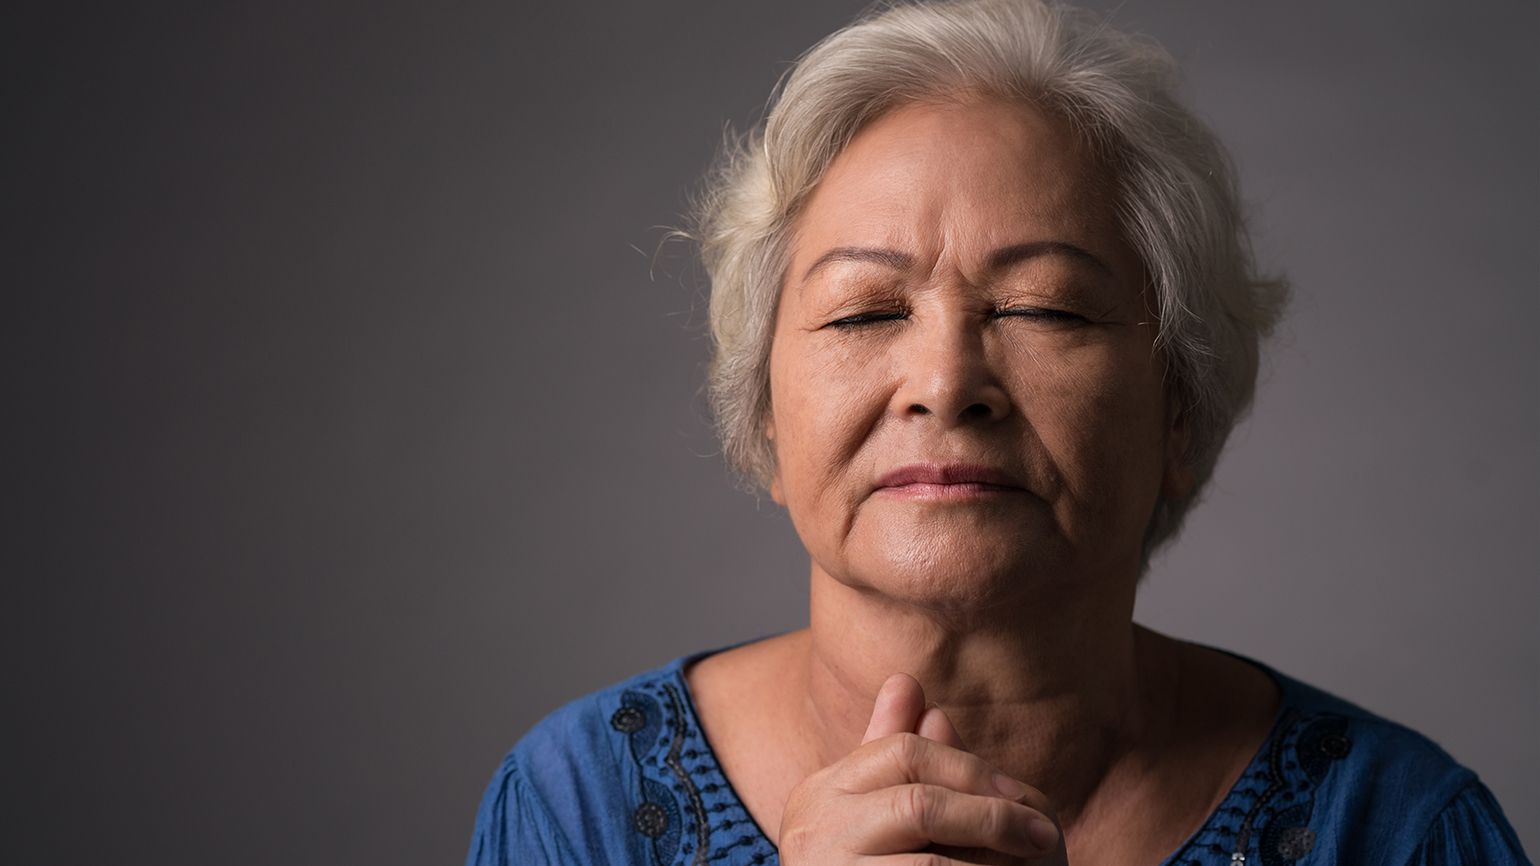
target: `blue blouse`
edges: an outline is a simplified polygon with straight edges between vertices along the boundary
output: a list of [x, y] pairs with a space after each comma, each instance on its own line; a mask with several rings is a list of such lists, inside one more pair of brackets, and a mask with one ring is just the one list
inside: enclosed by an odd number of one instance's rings
[[[519, 741], [496, 772], [480, 806], [467, 866], [528, 866], [532, 864], [608, 864], [612, 866], [731, 866], [778, 863], [776, 850], [741, 803], [702, 733], [684, 674], [687, 665], [720, 649], [683, 657], [572, 702], [543, 719]], [[1248, 659], [1269, 674], [1281, 689], [1281, 705], [1271, 731], [1231, 791], [1200, 828], [1162, 862], [1168, 866], [1331, 864], [1529, 864], [1516, 836], [1485, 784], [1426, 737]]]

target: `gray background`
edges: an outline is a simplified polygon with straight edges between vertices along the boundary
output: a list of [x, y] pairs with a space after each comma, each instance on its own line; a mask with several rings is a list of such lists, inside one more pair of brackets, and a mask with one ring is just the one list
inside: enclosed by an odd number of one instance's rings
[[[0, 856], [6, 863], [451, 863], [462, 859], [478, 797], [502, 754], [530, 723], [565, 700], [685, 652], [799, 626], [806, 601], [804, 554], [776, 508], [730, 488], [698, 393], [705, 354], [698, 274], [685, 247], [659, 243], [729, 122], [750, 122], [786, 61], [858, 10], [858, 2], [668, 2], [580, 5], [327, 3], [8, 5], [3, 44], [3, 510], [4, 801]], [[1540, 16], [1533, 3], [1261, 2], [1123, 3], [1116, 21], [1162, 38], [1187, 66], [1192, 100], [1234, 149], [1266, 262], [1293, 277], [1297, 302], [1270, 355], [1255, 416], [1237, 432], [1205, 505], [1147, 583], [1139, 618], [1161, 630], [1245, 652], [1426, 732], [1489, 781], [1532, 853], [1540, 849], [1540, 585], [1540, 390], [1537, 386]]]

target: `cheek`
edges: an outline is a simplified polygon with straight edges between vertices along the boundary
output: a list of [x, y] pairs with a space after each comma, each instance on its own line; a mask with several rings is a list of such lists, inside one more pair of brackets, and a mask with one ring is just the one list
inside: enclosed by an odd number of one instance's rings
[[800, 488], [823, 488], [847, 471], [885, 406], [882, 383], [886, 381], [883, 358], [873, 353], [839, 349], [814, 352], [797, 344], [797, 337], [778, 338], [771, 356], [771, 398], [776, 450], [783, 488], [795, 499]]
[[1159, 366], [1152, 361], [1147, 342], [1129, 345], [1101, 344], [1058, 353], [1038, 352], [1026, 366], [1018, 385], [1022, 409], [1059, 483], [1073, 500], [1089, 502], [1120, 498], [1145, 499], [1143, 489], [1158, 481], [1162, 469], [1164, 409]]
[[771, 392], [779, 498], [805, 548], [821, 563], [838, 562], [842, 541], [849, 533], [865, 491], [863, 483], [875, 469], [871, 455], [862, 451], [887, 406], [883, 391], [886, 366], [878, 357], [841, 352], [814, 352], [793, 338], [778, 340], [771, 353]]

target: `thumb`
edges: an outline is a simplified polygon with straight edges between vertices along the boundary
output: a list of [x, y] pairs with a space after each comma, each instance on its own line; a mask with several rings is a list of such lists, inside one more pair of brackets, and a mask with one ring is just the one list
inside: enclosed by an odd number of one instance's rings
[[967, 750], [962, 739], [947, 715], [939, 706], [932, 704], [925, 709], [921, 715], [915, 732], [926, 738], [960, 750]]
[[915, 732], [921, 716], [925, 709], [925, 700], [922, 686], [911, 676], [900, 672], [890, 676], [883, 684], [877, 694], [868, 728], [862, 740], [862, 744], [893, 734]]

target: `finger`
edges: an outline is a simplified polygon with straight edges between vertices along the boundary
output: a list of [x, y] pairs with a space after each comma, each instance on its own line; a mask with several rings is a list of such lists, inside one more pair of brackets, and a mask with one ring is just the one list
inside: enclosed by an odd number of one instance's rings
[[[933, 845], [923, 849], [923, 853], [934, 853], [971, 866], [1018, 866], [1025, 859], [980, 848], [961, 848], [939, 845]], [[1048, 855], [1042, 857], [1024, 858], [1031, 860], [1047, 859]]]
[[988, 861], [964, 857], [952, 857], [944, 852], [920, 851], [913, 854], [887, 854], [880, 857], [863, 857], [858, 862], [865, 866], [870, 863], [874, 866], [977, 866]]
[[863, 744], [893, 734], [914, 732], [925, 705], [923, 690], [917, 680], [907, 674], [895, 673], [884, 682], [877, 694], [868, 728], [862, 740]]
[[844, 826], [855, 851], [867, 854], [884, 854], [914, 851], [932, 844], [960, 849], [978, 848], [1018, 857], [1043, 857], [1055, 851], [1059, 836], [1050, 819], [1030, 807], [995, 796], [977, 796], [929, 784], [908, 784], [857, 796]]
[[[918, 728], [919, 735], [951, 747], [967, 751], [957, 731], [939, 705], [930, 704], [922, 715]], [[1056, 814], [1049, 799], [1039, 791], [1018, 781], [1003, 772], [994, 779], [997, 792], [1011, 799], [1017, 800], [1051, 817]]]
[[962, 792], [1018, 800], [1035, 795], [1045, 803], [1047, 799], [1022, 783], [998, 772], [996, 768], [976, 755], [911, 733], [899, 733], [864, 744], [830, 767], [832, 785], [846, 793], [859, 794], [904, 784], [919, 783], [938, 785]]
[[[920, 852], [860, 858], [859, 862], [864, 866], [933, 866], [974, 866], [1006, 861], [990, 859], [990, 855], [986, 853], [977, 854], [950, 849], [927, 850]], [[1019, 858], [1010, 858], [1011, 863], [1018, 862]]]
[[964, 743], [946, 713], [937, 705], [931, 703], [921, 715], [916, 731], [922, 737], [959, 749], [966, 749]]

